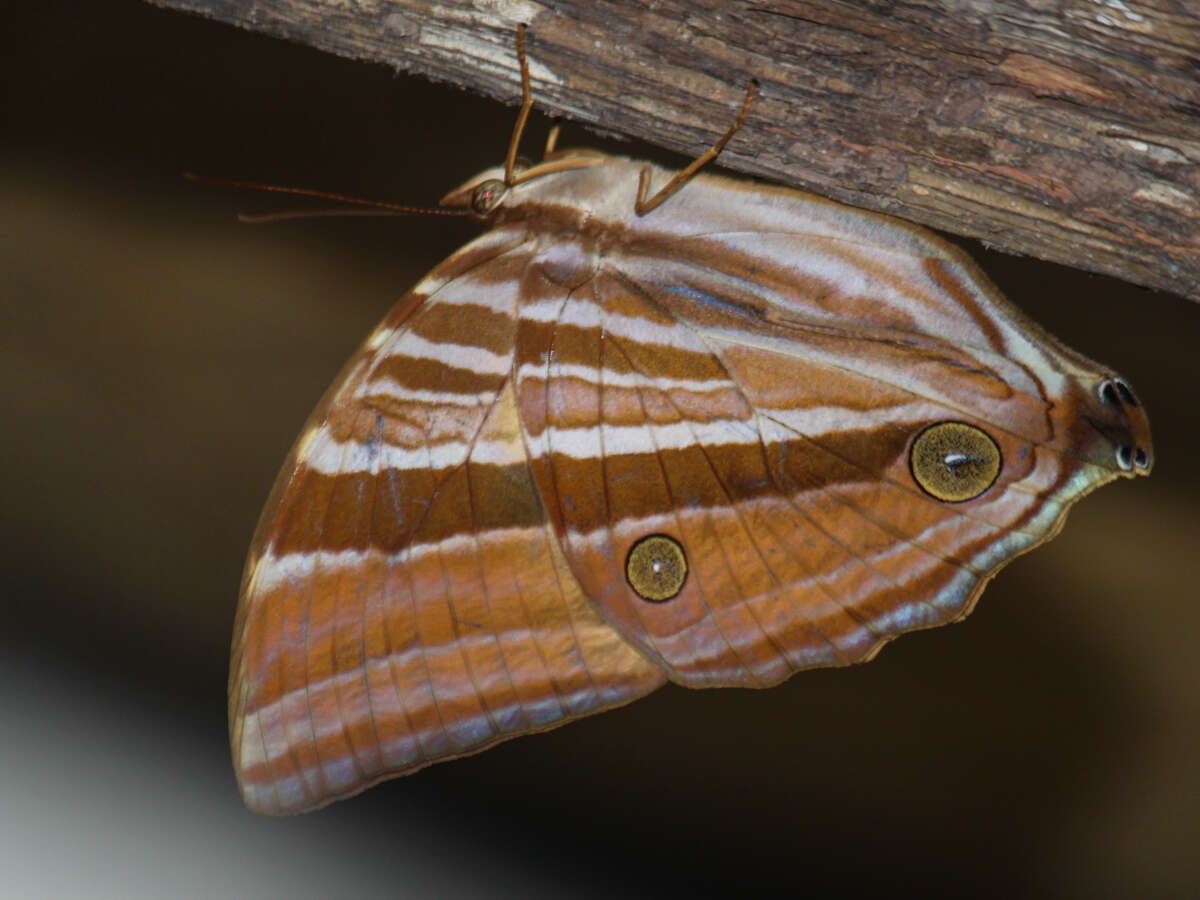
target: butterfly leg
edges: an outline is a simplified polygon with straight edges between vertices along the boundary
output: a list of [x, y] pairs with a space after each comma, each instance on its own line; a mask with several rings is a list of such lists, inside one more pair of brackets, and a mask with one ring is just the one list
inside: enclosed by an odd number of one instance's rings
[[560, 126], [556, 124], [552, 126], [548, 135], [546, 145], [543, 156], [544, 160], [549, 158], [555, 150], [560, 132]]
[[518, 40], [517, 47], [518, 59], [521, 72], [522, 92], [522, 103], [510, 142], [505, 163], [505, 183], [510, 186], [514, 183], [513, 177], [518, 147], [532, 104], [532, 98], [529, 72], [525, 49], [526, 25], [521, 23], [518, 28]]
[[697, 158], [686, 168], [678, 173], [652, 197], [647, 199], [649, 175], [649, 165], [642, 169], [639, 181], [638, 196], [634, 206], [637, 215], [642, 216], [651, 211], [671, 196], [701, 168], [714, 159], [733, 136], [743, 126], [758, 84], [752, 80], [748, 86], [744, 102], [736, 120], [721, 138], [708, 150]]

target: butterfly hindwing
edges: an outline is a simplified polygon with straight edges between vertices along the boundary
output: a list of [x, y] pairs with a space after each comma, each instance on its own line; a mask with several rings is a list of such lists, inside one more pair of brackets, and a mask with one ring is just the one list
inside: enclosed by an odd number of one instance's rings
[[[903, 631], [936, 625], [965, 616], [989, 576], [1006, 560], [1054, 534], [1070, 500], [1116, 473], [1077, 454], [1071, 422], [1083, 392], [1075, 383], [1077, 358], [1029, 323], [948, 247], [907, 231], [880, 228], [877, 218], [788, 192], [753, 191], [725, 179], [697, 175], [669, 216], [628, 217], [626, 240], [576, 268], [587, 273], [546, 319], [555, 324], [519, 331], [523, 365], [517, 391], [542, 494], [575, 575], [606, 618], [680, 682], [691, 686], [772, 684], [801, 668], [861, 661]], [[922, 429], [945, 421], [964, 422], [987, 432], [1005, 461], [994, 485], [976, 501], [949, 504], [921, 490], [910, 471], [910, 447]], [[637, 541], [660, 532], [681, 543], [689, 565], [680, 594], [664, 603], [647, 601], [629, 583], [629, 554]]]

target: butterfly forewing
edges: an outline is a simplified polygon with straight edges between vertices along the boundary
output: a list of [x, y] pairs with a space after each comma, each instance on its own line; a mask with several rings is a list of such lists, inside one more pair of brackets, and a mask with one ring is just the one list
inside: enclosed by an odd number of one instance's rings
[[260, 525], [243, 590], [231, 681], [231, 712], [235, 759], [248, 805], [263, 812], [296, 812], [353, 793], [382, 778], [634, 698], [659, 685], [664, 676], [606, 626], [583, 597], [549, 528], [528, 467], [511, 383], [519, 276], [528, 260], [513, 235], [493, 234], [460, 252], [426, 280], [373, 335], [313, 418], [285, 470]]

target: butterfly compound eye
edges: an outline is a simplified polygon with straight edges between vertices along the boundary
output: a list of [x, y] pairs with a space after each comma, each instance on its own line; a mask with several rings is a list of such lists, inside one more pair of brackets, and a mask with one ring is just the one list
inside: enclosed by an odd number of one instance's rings
[[682, 588], [687, 576], [687, 561], [682, 545], [674, 539], [665, 535], [657, 534], [641, 538], [630, 549], [626, 563], [626, 573], [629, 584], [641, 599], [651, 602], [663, 602], [676, 596]]
[[977, 427], [962, 422], [943, 422], [927, 428], [918, 435], [910, 452], [910, 467], [914, 478], [922, 489], [929, 495], [946, 502], [960, 502], [973, 499], [984, 493], [994, 482], [999, 474], [1001, 459], [999, 448], [989, 435]]
[[479, 184], [472, 193], [471, 208], [476, 214], [485, 215], [493, 210], [503, 198], [508, 190], [508, 186], [502, 181], [495, 179], [489, 179]]

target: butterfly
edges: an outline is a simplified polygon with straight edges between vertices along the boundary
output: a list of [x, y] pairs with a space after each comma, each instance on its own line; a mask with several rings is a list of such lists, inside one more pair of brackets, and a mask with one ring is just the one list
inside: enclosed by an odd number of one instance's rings
[[531, 103], [523, 27], [517, 36], [524, 100], [504, 166], [480, 174], [443, 198], [444, 206], [472, 210], [488, 230], [442, 263], [402, 298], [338, 376], [285, 461], [250, 547], [236, 619], [229, 690], [231, 743], [246, 805], [269, 815], [302, 812], [357, 793], [378, 781], [629, 702], [663, 685], [768, 687], [803, 669], [860, 663], [900, 633], [960, 620], [1001, 565], [1055, 535], [1072, 503], [1107, 480], [1148, 473], [1153, 461], [1147, 414], [1126, 381], [1061, 344], [1009, 304], [964, 254], [922, 228], [791, 190], [699, 172], [743, 124], [754, 85], [736, 122], [712, 149], [676, 176], [648, 163], [587, 151], [548, 150], [540, 163], [521, 168], [515, 154]]

